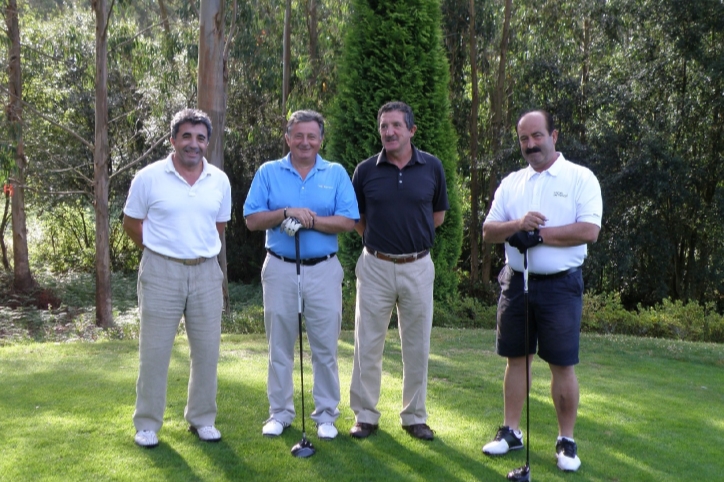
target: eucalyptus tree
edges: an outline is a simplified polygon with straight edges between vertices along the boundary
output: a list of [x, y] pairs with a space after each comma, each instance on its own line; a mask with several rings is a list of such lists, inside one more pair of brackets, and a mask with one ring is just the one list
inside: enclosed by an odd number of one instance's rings
[[[14, 152], [12, 175], [12, 217], [11, 221], [13, 237], [13, 255], [14, 289], [21, 293], [26, 293], [32, 290], [36, 284], [31, 274], [28, 250], [25, 196], [27, 163], [23, 133], [23, 98], [20, 31], [17, 0], [7, 0], [5, 11], [6, 31], [8, 38], [8, 84], [7, 88], [8, 100], [6, 111], [8, 118], [8, 128]], [[3, 254], [5, 259], [5, 246], [3, 242]], [[10, 191], [6, 189], [4, 194], [8, 196]]]
[[[442, 160], [446, 176], [450, 206], [444, 223], [438, 230], [432, 252], [436, 268], [435, 293], [439, 300], [455, 297], [457, 290], [457, 273], [455, 269], [460, 253], [462, 234], [461, 204], [457, 181], [456, 139], [451, 120], [450, 104], [448, 99], [449, 73], [441, 38], [441, 8], [437, 0], [406, 0], [394, 2], [380, 2], [372, 0], [354, 0], [340, 65], [340, 80], [334, 109], [330, 118], [329, 148], [330, 158], [343, 163], [351, 173], [357, 163], [381, 149], [376, 123], [378, 108], [387, 101], [398, 100], [406, 102], [414, 109], [418, 129], [414, 138], [416, 147], [435, 154]], [[349, 270], [361, 247], [357, 234], [343, 237], [342, 260]]]

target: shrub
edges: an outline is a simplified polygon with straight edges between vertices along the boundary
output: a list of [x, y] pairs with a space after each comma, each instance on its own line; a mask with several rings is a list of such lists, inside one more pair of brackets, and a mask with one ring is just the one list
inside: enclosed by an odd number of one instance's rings
[[677, 339], [691, 341], [724, 342], [724, 317], [716, 312], [714, 302], [702, 305], [695, 301], [684, 302], [680, 300], [673, 301], [667, 298], [655, 306], [646, 308], [639, 305], [635, 311], [627, 311], [623, 306], [619, 295], [611, 293], [584, 295], [582, 331], [606, 334], [624, 334], [647, 337]]

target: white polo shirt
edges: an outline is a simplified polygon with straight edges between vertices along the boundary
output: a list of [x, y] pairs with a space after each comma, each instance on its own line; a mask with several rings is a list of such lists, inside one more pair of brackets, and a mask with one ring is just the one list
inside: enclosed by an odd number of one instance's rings
[[[590, 170], [566, 160], [561, 152], [549, 169], [539, 173], [529, 166], [506, 176], [496, 191], [490, 211], [485, 221], [509, 221], [523, 217], [528, 211], [536, 211], [541, 213], [548, 219], [544, 227], [553, 227], [571, 224], [577, 222], [586, 222], [601, 226], [602, 210], [602, 200], [599, 182]], [[556, 247], [542, 244], [528, 250], [528, 268], [530, 273], [543, 274], [552, 274], [582, 265], [587, 255], [587, 244], [570, 247]], [[515, 248], [505, 242], [506, 260], [510, 267], [517, 271], [523, 271], [523, 255]]]
[[166, 159], [157, 161], [147, 166], [138, 172], [132, 181], [124, 211], [127, 216], [143, 220], [143, 245], [156, 253], [183, 259], [191, 259], [201, 257], [213, 257], [219, 254], [221, 247], [221, 242], [216, 226], [216, 222], [228, 222], [231, 217], [231, 192], [229, 180], [224, 172], [203, 159], [203, 169], [199, 178], [192, 186], [177, 173], [170, 154]]

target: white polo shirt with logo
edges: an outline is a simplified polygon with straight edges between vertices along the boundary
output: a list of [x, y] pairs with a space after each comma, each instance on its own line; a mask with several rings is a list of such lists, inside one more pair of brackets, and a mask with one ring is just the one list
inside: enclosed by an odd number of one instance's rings
[[[544, 215], [547, 219], [544, 227], [555, 227], [580, 222], [586, 222], [601, 226], [602, 210], [602, 199], [600, 185], [595, 176], [589, 169], [566, 160], [562, 153], [558, 153], [558, 159], [546, 170], [539, 173], [529, 166], [506, 176], [496, 191], [490, 211], [484, 222], [495, 221], [504, 222], [522, 218], [527, 212], [536, 211]], [[528, 250], [528, 268], [530, 273], [541, 274], [551, 274], [581, 266], [587, 255], [586, 243], [577, 246], [567, 247], [556, 247], [542, 244]], [[515, 271], [523, 271], [523, 256], [517, 249], [505, 242], [506, 262]]]

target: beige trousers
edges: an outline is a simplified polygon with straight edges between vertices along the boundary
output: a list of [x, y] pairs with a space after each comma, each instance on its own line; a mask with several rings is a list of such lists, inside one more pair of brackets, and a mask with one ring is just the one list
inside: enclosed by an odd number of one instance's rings
[[140, 357], [139, 374], [136, 387], [137, 397], [133, 420], [136, 430], [150, 430], [157, 431], [162, 427], [166, 401], [167, 378], [171, 354], [181, 317], [184, 316], [190, 351], [191, 366], [188, 387], [188, 399], [184, 414], [186, 420], [191, 426], [198, 427], [213, 425], [216, 417], [217, 367], [219, 352], [223, 303], [222, 286], [223, 274], [215, 257], [195, 266], [188, 266], [166, 259], [146, 249], [143, 253], [138, 275], [138, 292], [140, 323], [140, 335], [139, 348]]
[[392, 310], [397, 307], [402, 352], [403, 372], [403, 408], [399, 415], [402, 425], [425, 423], [427, 419], [426, 400], [428, 362], [433, 309], [433, 287], [435, 268], [430, 256], [410, 263], [400, 264], [378, 259], [363, 249], [356, 266], [357, 286], [354, 363], [350, 391], [350, 404], [357, 422], [375, 424], [379, 422], [380, 414], [376, 407], [380, 398], [383, 348]]
[[[304, 321], [311, 351], [312, 365], [314, 410], [310, 416], [317, 424], [335, 422], [339, 415], [340, 389], [338, 369], [338, 342], [341, 326], [343, 270], [337, 256], [313, 266], [300, 266], [300, 276]], [[298, 287], [295, 263], [288, 263], [267, 254], [262, 271], [265, 329], [269, 347], [267, 394], [269, 402], [269, 416], [284, 424], [291, 424], [295, 417], [293, 372], [295, 362], [298, 358], [299, 314]], [[305, 391], [309, 388], [308, 367], [305, 362]]]

